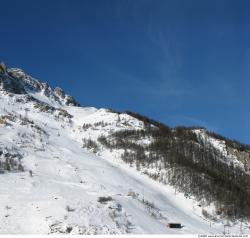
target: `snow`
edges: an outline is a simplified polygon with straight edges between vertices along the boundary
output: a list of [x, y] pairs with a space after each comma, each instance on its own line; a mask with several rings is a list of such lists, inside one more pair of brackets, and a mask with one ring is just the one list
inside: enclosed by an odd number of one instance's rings
[[[57, 105], [73, 116], [72, 120], [55, 117], [54, 113], [36, 111], [32, 101], [24, 105], [15, 101], [17, 95], [13, 98], [0, 94], [0, 115], [14, 114], [15, 121], [8, 120], [8, 125], [0, 126], [0, 148], [6, 147], [18, 150], [23, 156], [22, 162], [26, 172], [15, 172], [0, 174], [0, 234], [44, 234], [59, 233], [82, 234], [122, 234], [126, 233], [143, 234], [222, 234], [224, 227], [223, 221], [212, 224], [202, 216], [201, 209], [193, 198], [187, 198], [172, 187], [153, 180], [121, 161], [119, 151], [110, 152], [104, 149], [95, 154], [82, 148], [82, 139], [89, 138], [95, 140], [101, 135], [106, 135], [117, 130], [128, 129], [143, 129], [143, 123], [126, 114], [117, 114], [105, 109], [85, 108]], [[243, 224], [242, 232], [238, 223], [230, 228], [231, 233], [250, 233], [249, 224]], [[37, 129], [29, 124], [22, 124], [25, 115], [24, 108], [29, 108], [27, 119], [32, 122], [42, 130]], [[180, 229], [171, 229], [166, 226], [168, 222], [180, 222], [184, 227]], [[112, 200], [105, 203], [98, 202], [98, 198], [112, 196]], [[45, 102], [50, 99], [36, 95], [37, 99]], [[81, 127], [85, 124], [91, 124], [91, 127], [85, 130]], [[149, 139], [144, 139], [143, 143], [147, 144]], [[154, 206], [149, 206], [146, 201]], [[136, 195], [131, 197], [131, 193]]]
[[53, 100], [50, 99], [44, 95], [44, 91], [36, 92], [38, 91], [33, 91], [29, 90], [28, 93], [31, 96], [39, 101], [46, 103], [52, 106], [56, 106], [59, 104], [57, 103]]

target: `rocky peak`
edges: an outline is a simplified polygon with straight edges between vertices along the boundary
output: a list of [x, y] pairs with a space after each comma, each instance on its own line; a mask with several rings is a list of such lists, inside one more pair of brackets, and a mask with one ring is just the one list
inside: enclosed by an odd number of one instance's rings
[[16, 68], [7, 68], [4, 63], [0, 63], [0, 84], [1, 90], [8, 93], [21, 94], [29, 94], [33, 96], [38, 93], [48, 98], [50, 102], [63, 105], [76, 106], [80, 106], [80, 104], [72, 97], [66, 94], [61, 88], [57, 87], [53, 90], [46, 82], [42, 82], [32, 77], [26, 73], [22, 69]]

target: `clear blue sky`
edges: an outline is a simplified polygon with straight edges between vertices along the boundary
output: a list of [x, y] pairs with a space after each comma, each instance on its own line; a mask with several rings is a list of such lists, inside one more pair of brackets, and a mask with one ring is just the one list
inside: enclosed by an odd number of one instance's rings
[[52, 87], [61, 86], [67, 92], [72, 95], [84, 106], [92, 106], [135, 111], [170, 125], [200, 125], [229, 137], [237, 139], [245, 143], [250, 143], [250, 13], [250, 1], [238, 0], [170, 0], [44, 0], [40, 1], [28, 0], [0, 0], [1, 7], [0, 20], [0, 59], [4, 61], [11, 67], [20, 67], [35, 77], [49, 83]]

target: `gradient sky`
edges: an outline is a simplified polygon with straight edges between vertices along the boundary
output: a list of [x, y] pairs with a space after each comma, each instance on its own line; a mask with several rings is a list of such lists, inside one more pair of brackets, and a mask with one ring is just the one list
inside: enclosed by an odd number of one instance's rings
[[172, 126], [177, 125], [199, 125], [204, 126], [211, 130], [246, 143], [250, 144], [250, 29], [250, 1], [238, 0], [133, 0], [44, 0], [40, 1], [28, 0], [0, 0], [0, 60], [4, 61], [9, 67], [20, 67], [33, 76], [43, 81], [47, 81], [52, 87], [59, 86], [72, 95], [84, 106], [92, 106], [134, 111], [143, 114]]

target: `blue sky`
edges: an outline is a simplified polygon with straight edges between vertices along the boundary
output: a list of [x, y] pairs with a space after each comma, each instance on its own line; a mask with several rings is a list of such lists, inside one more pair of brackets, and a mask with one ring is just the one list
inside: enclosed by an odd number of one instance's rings
[[59, 86], [72, 95], [84, 106], [92, 106], [110, 108], [121, 111], [130, 110], [143, 114], [172, 126], [179, 125], [200, 125], [231, 138], [237, 139], [245, 143], [250, 143], [250, 102], [249, 98], [250, 86], [250, 2], [242, 0], [227, 1], [221, 0], [77, 0], [45, 0], [41, 1], [25, 0], [0, 0], [1, 7], [0, 22], [0, 59], [6, 62], [9, 67], [21, 67], [30, 74], [37, 78], [48, 82], [52, 87]]

